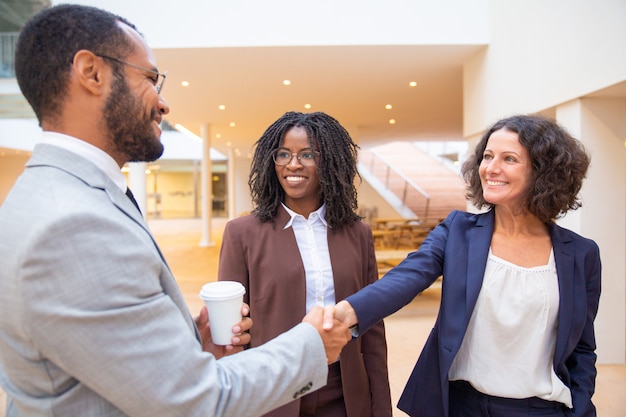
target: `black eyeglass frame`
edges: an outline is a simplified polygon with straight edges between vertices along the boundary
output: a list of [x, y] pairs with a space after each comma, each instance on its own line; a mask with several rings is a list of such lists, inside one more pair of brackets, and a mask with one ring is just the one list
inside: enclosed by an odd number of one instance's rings
[[[280, 166], [284, 166], [289, 165], [295, 156], [300, 164], [308, 167], [316, 165], [320, 154], [320, 152], [308, 149], [302, 150], [296, 153], [293, 153], [288, 150], [284, 148], [279, 148], [272, 153], [272, 158], [275, 164]], [[290, 155], [289, 160], [284, 163], [279, 163], [277, 160], [278, 153], [282, 153], [283, 152]], [[313, 154], [313, 159], [311, 160], [304, 159], [301, 155], [306, 153]], [[308, 162], [312, 160], [312, 163]]]
[[[107, 59], [126, 65], [145, 71], [149, 72], [156, 75], [157, 77], [156, 81], [153, 80], [156, 88], [157, 93], [160, 94], [164, 83], [167, 76], [167, 70], [161, 73], [156, 70], [145, 67], [132, 63], [113, 57], [105, 55], [97, 54], [96, 55], [102, 58]], [[158, 80], [160, 76], [160, 81]]]

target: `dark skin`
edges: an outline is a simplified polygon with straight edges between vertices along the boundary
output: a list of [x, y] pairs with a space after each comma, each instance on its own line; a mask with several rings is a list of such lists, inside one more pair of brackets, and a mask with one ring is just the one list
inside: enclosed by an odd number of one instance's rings
[[249, 317], [245, 317], [249, 314], [249, 306], [244, 303], [241, 312], [243, 317], [242, 321], [235, 325], [232, 329], [234, 335], [232, 339], [232, 344], [224, 346], [216, 345], [212, 342], [210, 331], [210, 326], [208, 314], [208, 310], [206, 306], [202, 307], [199, 315], [194, 318], [194, 320], [201, 336], [203, 350], [212, 354], [218, 359], [224, 356], [242, 351], [244, 346], [250, 342], [250, 335], [247, 331], [252, 327], [253, 322]]

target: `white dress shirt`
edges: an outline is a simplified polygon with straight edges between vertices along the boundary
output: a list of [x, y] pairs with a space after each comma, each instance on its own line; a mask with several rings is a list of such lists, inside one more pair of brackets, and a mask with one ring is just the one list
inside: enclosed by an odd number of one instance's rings
[[319, 209], [311, 213], [308, 218], [296, 213], [283, 204], [291, 218], [283, 228], [293, 227], [294, 232], [305, 270], [306, 282], [306, 312], [316, 305], [322, 307], [335, 304], [335, 298], [333, 274], [328, 246], [327, 235], [328, 224], [325, 219], [326, 205], [322, 205]]
[[43, 143], [53, 145], [64, 149], [79, 155], [89, 160], [97, 166], [120, 188], [122, 192], [126, 192], [127, 186], [126, 179], [119, 166], [111, 156], [102, 150], [84, 141], [71, 136], [55, 132], [45, 131], [42, 134]]

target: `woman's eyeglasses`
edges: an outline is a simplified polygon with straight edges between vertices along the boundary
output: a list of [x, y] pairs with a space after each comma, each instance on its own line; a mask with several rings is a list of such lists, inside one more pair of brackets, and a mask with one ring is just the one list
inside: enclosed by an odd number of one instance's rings
[[298, 161], [298, 162], [304, 166], [314, 166], [316, 163], [318, 152], [310, 150], [303, 150], [297, 153], [292, 153], [287, 150], [283, 149], [279, 149], [273, 153], [273, 159], [276, 164], [280, 166], [284, 166], [289, 164], [295, 155]]

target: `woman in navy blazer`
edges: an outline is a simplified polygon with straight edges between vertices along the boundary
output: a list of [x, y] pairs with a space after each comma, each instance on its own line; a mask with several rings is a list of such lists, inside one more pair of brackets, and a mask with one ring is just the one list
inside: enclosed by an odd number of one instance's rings
[[339, 303], [336, 308], [337, 317], [360, 332], [404, 306], [442, 275], [441, 310], [397, 406], [412, 416], [435, 417], [485, 416], [498, 417], [533, 416], [596, 416], [591, 398], [595, 387], [596, 367], [594, 323], [600, 296], [601, 266], [598, 246], [594, 242], [555, 224], [554, 219], [581, 205], [578, 195], [590, 161], [582, 145], [552, 120], [534, 116], [514, 116], [498, 122], [486, 132], [463, 168], [469, 198], [478, 208], [487, 207], [486, 213], [476, 214], [454, 211], [432, 231], [420, 248], [378, 281]]

